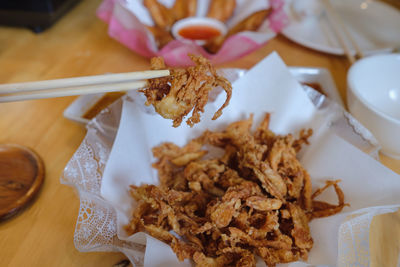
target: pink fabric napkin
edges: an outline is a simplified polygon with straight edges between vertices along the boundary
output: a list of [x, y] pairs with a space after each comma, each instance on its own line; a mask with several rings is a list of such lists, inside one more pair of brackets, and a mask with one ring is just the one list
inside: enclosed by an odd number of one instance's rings
[[[172, 41], [159, 50], [156, 45], [152, 35], [146, 28], [145, 25], [150, 25], [152, 21], [148, 13], [142, 11], [143, 7], [142, 1], [138, 0], [104, 0], [97, 10], [97, 16], [109, 25], [108, 30], [109, 35], [130, 49], [143, 56], [148, 57], [160, 56], [164, 57], [167, 65], [174, 66], [184, 66], [192, 64], [187, 54], [200, 54], [211, 60], [212, 63], [217, 64], [233, 60], [244, 56], [264, 45], [267, 41], [273, 38], [287, 23], [288, 19], [283, 8], [284, 4], [284, 0], [237, 0], [238, 6], [246, 6], [251, 8], [238, 8], [230, 21], [259, 10], [266, 7], [270, 7], [274, 10], [266, 21], [257, 32], [241, 32], [228, 38], [224, 43], [220, 50], [215, 54], [210, 54], [203, 48], [193, 42], [184, 42], [176, 40]], [[198, 6], [207, 5], [209, 1], [203, 0], [198, 0]], [[207, 10], [204, 7], [198, 9]], [[197, 14], [197, 16], [201, 16], [205, 14]], [[165, 2], [172, 2], [167, 0]]]

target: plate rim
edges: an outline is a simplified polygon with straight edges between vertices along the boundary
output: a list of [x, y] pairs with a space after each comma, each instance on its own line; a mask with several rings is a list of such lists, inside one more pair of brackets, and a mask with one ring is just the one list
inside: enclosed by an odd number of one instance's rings
[[[317, 43], [309, 41], [306, 39], [298, 38], [297, 36], [293, 36], [290, 32], [290, 22], [286, 27], [282, 29], [281, 34], [290, 40], [298, 44], [313, 50], [334, 55], [345, 55], [345, 51], [342, 48], [316, 44]], [[379, 53], [385, 53], [390, 52], [396, 49], [395, 45], [384, 48], [374, 49], [370, 49], [363, 51], [366, 55], [368, 55]], [[383, 6], [398, 13], [400, 18], [400, 11], [388, 4], [384, 2], [374, 0], [370, 0], [371, 3]], [[291, 8], [287, 7], [295, 0], [286, 0], [285, 3], [285, 10], [288, 14], [287, 13], [289, 22], [292, 16], [292, 12], [287, 10]], [[356, 52], [353, 48], [350, 48], [350, 52], [355, 56]]]

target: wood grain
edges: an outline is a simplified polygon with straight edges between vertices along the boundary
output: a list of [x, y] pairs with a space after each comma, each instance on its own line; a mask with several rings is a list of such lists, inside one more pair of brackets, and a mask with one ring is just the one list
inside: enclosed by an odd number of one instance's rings
[[44, 165], [42, 160], [38, 154], [30, 149], [19, 145], [11, 144], [0, 145], [0, 220], [2, 220], [10, 217], [22, 209], [32, 201], [40, 189], [44, 179]]
[[[42, 158], [46, 167], [46, 178], [39, 196], [33, 205], [29, 206], [24, 212], [0, 224], [0, 266], [10, 266], [14, 267], [25, 266], [111, 266], [125, 257], [119, 253], [82, 253], [76, 250], [73, 243], [74, 230], [79, 207], [79, 199], [71, 188], [60, 184], [59, 178], [66, 164], [80, 144], [85, 134], [85, 128], [62, 117], [63, 111], [76, 97], [59, 98], [0, 104], [0, 143], [16, 143], [33, 148]], [[111, 38], [107, 34], [107, 26], [95, 16], [95, 11], [101, 0], [84, 0], [48, 31], [37, 35], [25, 29], [4, 27], [0, 27], [0, 83], [21, 82], [39, 80], [122, 72], [145, 70], [149, 68], [148, 60], [134, 53]], [[278, 36], [263, 47], [241, 59], [220, 66], [229, 67], [249, 68], [273, 51], [277, 51], [289, 66], [325, 67], [330, 71], [343, 99], [346, 91], [346, 75], [349, 65], [345, 57], [328, 55], [299, 46], [282, 36]], [[385, 164], [400, 174], [400, 161], [382, 158]]]
[[376, 215], [372, 220], [370, 226], [369, 238], [370, 252], [370, 267], [378, 267], [382, 266], [389, 267], [396, 267], [398, 266], [400, 250], [400, 209], [395, 212]]

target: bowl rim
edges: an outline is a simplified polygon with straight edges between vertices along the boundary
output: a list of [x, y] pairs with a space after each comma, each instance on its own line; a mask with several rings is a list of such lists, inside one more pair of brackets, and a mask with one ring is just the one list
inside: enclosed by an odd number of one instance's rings
[[[348, 72], [347, 78], [347, 82], [348, 90], [352, 90], [351, 91], [358, 100], [368, 109], [372, 111], [378, 115], [379, 116], [393, 123], [400, 125], [400, 119], [395, 118], [381, 111], [364, 98], [365, 97], [360, 94], [358, 90], [355, 89], [353, 76], [355, 75], [354, 73], [357, 69], [361, 62], [365, 62], [369, 61], [374, 60], [377, 58], [399, 58], [399, 63], [400, 61], [400, 53], [388, 53], [390, 54], [385, 54], [373, 55], [363, 58], [354, 63], [350, 68]], [[349, 107], [349, 102], [348, 105]]]
[[200, 25], [205, 25], [213, 27], [217, 29], [221, 32], [221, 36], [222, 36], [226, 35], [228, 30], [226, 25], [217, 19], [205, 17], [188, 17], [177, 21], [173, 24], [171, 28], [171, 32], [175, 39], [180, 40], [201, 41], [205, 41], [203, 40], [196, 40], [188, 39], [183, 37], [178, 33], [180, 29], [187, 26], [195, 24]]

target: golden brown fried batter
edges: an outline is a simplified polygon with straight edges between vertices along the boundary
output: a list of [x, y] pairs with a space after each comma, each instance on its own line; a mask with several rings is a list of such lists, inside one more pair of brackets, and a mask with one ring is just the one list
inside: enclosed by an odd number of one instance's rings
[[168, 31], [164, 29], [157, 26], [147, 26], [147, 28], [153, 35], [156, 42], [157, 47], [160, 49], [162, 48], [168, 43], [174, 39], [171, 33]]
[[234, 11], [236, 7], [236, 0], [214, 0], [210, 2], [209, 8], [208, 12], [207, 17], [213, 18], [219, 20], [223, 22], [227, 21], [233, 14]]
[[153, 19], [155, 26], [147, 26], [147, 29], [151, 32], [154, 37], [156, 44], [159, 49], [163, 48], [165, 45], [174, 39], [172, 35], [170, 30], [173, 24], [178, 20], [188, 17], [195, 16], [197, 9], [197, 0], [176, 0], [173, 6], [169, 9], [160, 3], [156, 0], [144, 0], [143, 3], [148, 10], [149, 10], [150, 14]]
[[[148, 30], [153, 34], [156, 44], [159, 49], [163, 48], [166, 44], [173, 40], [173, 37], [170, 30], [172, 26], [176, 21], [189, 17], [195, 16], [197, 11], [197, 0], [175, 0], [174, 4], [171, 8], [167, 8], [157, 0], [144, 0], [143, 3], [145, 7], [149, 10], [150, 14], [156, 26], [147, 26]], [[226, 39], [235, 34], [244, 31], [256, 31], [269, 15], [272, 9], [267, 10], [261, 10], [253, 13], [232, 27], [226, 35], [217, 37], [208, 41], [203, 47], [209, 52], [215, 54], [216, 54]], [[212, 0], [209, 4], [207, 17], [213, 18], [225, 22], [232, 16], [236, 8], [236, 0]]]
[[[274, 135], [268, 128], [269, 122], [269, 113], [255, 132], [251, 132], [253, 118], [233, 123], [221, 132], [205, 131], [201, 137], [191, 140], [185, 147], [179, 147], [171, 143], [165, 143], [153, 149], [153, 154], [159, 160], [153, 165], [159, 172], [160, 186], [149, 185], [131, 186], [131, 195], [137, 202], [130, 224], [125, 227], [129, 234], [143, 231], [170, 245], [179, 260], [192, 259], [197, 266], [217, 267], [222, 266], [256, 266], [255, 255], [261, 257], [268, 266], [300, 260], [306, 260], [313, 243], [309, 227], [309, 221], [314, 218], [332, 215], [341, 211], [345, 205], [343, 192], [338, 185], [338, 181], [327, 181], [325, 186], [312, 193], [310, 176], [297, 159], [296, 155], [303, 144], [307, 144], [311, 131], [302, 131], [298, 140], [290, 134], [283, 136]], [[338, 197], [338, 205], [313, 200], [319, 195], [332, 185]], [[220, 157], [203, 159], [205, 144], [225, 149], [225, 154]], [[172, 235], [171, 230], [179, 236]]]
[[250, 15], [241, 21], [229, 30], [228, 33], [229, 36], [237, 33], [243, 31], [253, 31], [257, 30], [269, 15], [271, 13], [272, 9], [267, 9], [265, 10], [261, 10], [254, 13]]
[[295, 204], [289, 202], [288, 205], [287, 203], [293, 222], [293, 226], [294, 226], [291, 232], [291, 234], [294, 239], [294, 244], [301, 249], [311, 249], [313, 245], [313, 240], [312, 240], [308, 224], [308, 219], [305, 213], [301, 207]]
[[[266, 10], [261, 10], [250, 15], [241, 21], [231, 28], [225, 36], [219, 36], [207, 42], [204, 47], [207, 51], [214, 54], [217, 53], [220, 48], [226, 39], [233, 35], [243, 31], [256, 31], [270, 14], [272, 10], [268, 9]], [[220, 1], [224, 3], [224, 0]]]
[[313, 199], [319, 195], [330, 186], [333, 186], [338, 198], [338, 205], [334, 205], [327, 203], [319, 201], [313, 201], [313, 211], [309, 216], [312, 218], [317, 218], [330, 216], [335, 214], [341, 211], [344, 207], [350, 205], [344, 202], [344, 196], [343, 192], [339, 186], [337, 185], [341, 180], [332, 181], [328, 181], [330, 180], [326, 181], [326, 185], [324, 187], [317, 190], [313, 193], [312, 198]]
[[[148, 9], [155, 24], [156, 25], [147, 27], [149, 31], [153, 34], [156, 44], [159, 49], [163, 48], [166, 44], [173, 40], [173, 37], [170, 31], [172, 26], [175, 22], [184, 18], [196, 16], [197, 7], [197, 0], [175, 0], [174, 4], [171, 8], [167, 8], [157, 0], [144, 0], [143, 2], [144, 6]], [[203, 47], [210, 53], [217, 53], [225, 40], [235, 34], [244, 31], [256, 31], [268, 16], [272, 10], [268, 9], [255, 12], [244, 19], [231, 28], [225, 36], [219, 36], [207, 42]], [[212, 0], [209, 5], [207, 17], [213, 18], [225, 22], [232, 16], [236, 8], [236, 0]]]
[[[173, 120], [173, 126], [178, 127], [185, 116], [192, 112], [191, 116], [185, 122], [191, 127], [200, 121], [200, 113], [204, 112], [204, 108], [208, 101], [209, 92], [216, 87], [221, 86], [226, 93], [226, 99], [224, 103], [213, 116], [213, 121], [222, 115], [222, 111], [229, 103], [232, 93], [232, 88], [230, 82], [223, 77], [217, 74], [215, 69], [207, 59], [199, 55], [189, 55], [191, 59], [196, 65], [185, 69], [170, 69], [171, 76], [159, 78], [149, 80], [147, 89], [142, 90], [147, 98], [146, 105], [153, 105], [157, 113], [165, 118]], [[152, 69], [166, 69], [163, 58], [157, 58], [152, 58], [151, 63]]]
[[197, 0], [175, 0], [175, 2], [172, 8], [171, 7], [171, 11], [174, 15], [175, 20], [179, 20], [188, 17], [194, 16], [196, 15], [197, 7]]
[[170, 10], [156, 0], [144, 0], [143, 3], [145, 6], [149, 11], [155, 23], [159, 28], [168, 30], [172, 25], [174, 22], [174, 18]]
[[247, 206], [256, 210], [260, 211], [264, 211], [279, 210], [282, 205], [282, 201], [264, 196], [252, 196], [248, 198], [247, 197], [246, 204]]

